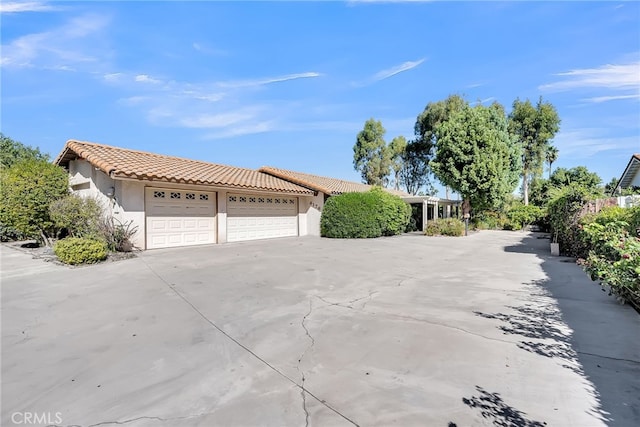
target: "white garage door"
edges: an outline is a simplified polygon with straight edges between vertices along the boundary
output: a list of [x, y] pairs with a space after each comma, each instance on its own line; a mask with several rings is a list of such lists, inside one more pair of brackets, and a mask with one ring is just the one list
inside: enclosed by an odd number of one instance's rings
[[216, 243], [215, 216], [216, 212], [215, 193], [188, 190], [147, 188], [145, 194], [146, 224], [146, 241], [147, 249], [194, 245]]
[[276, 196], [229, 194], [227, 198], [227, 238], [228, 242], [270, 238], [296, 236], [298, 235], [298, 201], [296, 197], [282, 196]]

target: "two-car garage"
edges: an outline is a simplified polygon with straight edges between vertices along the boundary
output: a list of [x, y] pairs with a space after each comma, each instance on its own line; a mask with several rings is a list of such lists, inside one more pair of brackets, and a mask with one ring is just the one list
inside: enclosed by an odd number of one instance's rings
[[[209, 244], [216, 243], [217, 239], [218, 204], [217, 197], [219, 193], [177, 189], [146, 187], [145, 192], [146, 234], [146, 249]], [[266, 194], [236, 194], [228, 193], [226, 197], [226, 241], [232, 242], [261, 239], [298, 236], [298, 198], [293, 196]]]

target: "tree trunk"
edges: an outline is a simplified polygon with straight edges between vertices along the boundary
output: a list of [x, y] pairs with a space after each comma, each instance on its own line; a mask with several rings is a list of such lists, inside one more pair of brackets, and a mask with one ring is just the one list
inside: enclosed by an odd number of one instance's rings
[[525, 170], [523, 176], [523, 188], [524, 200], [524, 204], [525, 206], [529, 204], [528, 189], [528, 172], [529, 171]]
[[51, 247], [51, 242], [42, 230], [40, 230], [40, 234], [42, 241], [47, 247]]
[[552, 163], [554, 162], [549, 162], [549, 168], [548, 175], [548, 179], [550, 179], [551, 175], [552, 167]]

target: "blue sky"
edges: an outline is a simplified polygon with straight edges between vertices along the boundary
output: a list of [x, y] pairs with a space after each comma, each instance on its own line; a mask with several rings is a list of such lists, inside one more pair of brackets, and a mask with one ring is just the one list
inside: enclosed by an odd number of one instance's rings
[[0, 5], [2, 30], [1, 95], [1, 127], [3, 134], [56, 156], [68, 139], [77, 139], [250, 168], [266, 165], [359, 181], [352, 162], [354, 140], [368, 118], [380, 119], [387, 130], [387, 141], [401, 134], [411, 140], [415, 119], [428, 102], [441, 100], [454, 93], [462, 94], [471, 102], [501, 102], [509, 112], [515, 98], [537, 100], [539, 96], [555, 105], [563, 122], [554, 142], [561, 151], [557, 166], [568, 167], [584, 165], [607, 181], [621, 174], [632, 153], [640, 151], [640, 3], [631, 1], [589, 2], [391, 2], [363, 1], [331, 2], [38, 2], [3, 1]]

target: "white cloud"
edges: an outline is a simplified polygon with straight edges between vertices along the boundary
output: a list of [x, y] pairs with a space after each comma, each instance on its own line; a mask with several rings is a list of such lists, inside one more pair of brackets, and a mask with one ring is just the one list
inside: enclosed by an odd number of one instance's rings
[[291, 74], [275, 77], [270, 77], [258, 79], [223, 82], [218, 83], [218, 86], [224, 88], [238, 88], [259, 86], [299, 79], [320, 77], [322, 74], [315, 72], [306, 72], [304, 73]]
[[33, 67], [46, 69], [66, 67], [71, 68], [78, 68], [81, 64], [98, 63], [103, 55], [99, 51], [101, 40], [99, 36], [109, 23], [109, 18], [91, 14], [73, 18], [64, 25], [49, 31], [25, 35], [12, 40], [7, 44], [2, 44], [2, 57], [0, 63], [2, 67], [22, 68]]
[[640, 93], [636, 93], [638, 94], [627, 95], [607, 96], [603, 96], [588, 98], [583, 99], [583, 100], [588, 102], [599, 103], [616, 100], [623, 100], [627, 99], [634, 100], [640, 100]]
[[103, 75], [103, 79], [108, 82], [116, 82], [120, 81], [124, 74], [122, 73], [117, 72], [115, 73], [111, 73], [105, 74]]
[[630, 151], [637, 150], [638, 144], [638, 140], [637, 136], [619, 136], [611, 135], [609, 129], [597, 128], [581, 128], [577, 129], [571, 129], [559, 132], [554, 139], [554, 143], [560, 150], [563, 155], [570, 155], [578, 159], [587, 158], [599, 153], [607, 151], [616, 150]]
[[264, 133], [276, 130], [277, 127], [274, 121], [264, 121], [253, 124], [246, 124], [229, 128], [220, 132], [210, 133], [204, 136], [204, 139], [220, 139], [252, 134]]
[[538, 86], [540, 90], [553, 91], [563, 91], [575, 89], [594, 88], [603, 88], [615, 90], [627, 90], [631, 89], [640, 90], [640, 61], [636, 61], [628, 64], [609, 64], [594, 68], [572, 70], [556, 74], [564, 79], [559, 81]]
[[0, 4], [0, 13], [11, 13], [34, 12], [42, 12], [60, 10], [59, 8], [42, 2], [4, 2]]
[[202, 114], [192, 117], [187, 117], [180, 120], [180, 125], [189, 128], [223, 128], [241, 122], [247, 121], [254, 118], [254, 114], [243, 112], [231, 112], [233, 113], [211, 114]]
[[421, 64], [427, 59], [424, 58], [416, 61], [408, 61], [385, 70], [383, 70], [375, 74], [372, 78], [373, 81], [378, 81], [383, 80], [398, 74], [415, 68]]
[[158, 79], [153, 78], [146, 74], [138, 74], [140, 75], [136, 75], [134, 80], [137, 82], [153, 84], [158, 84], [162, 83], [162, 81]]

